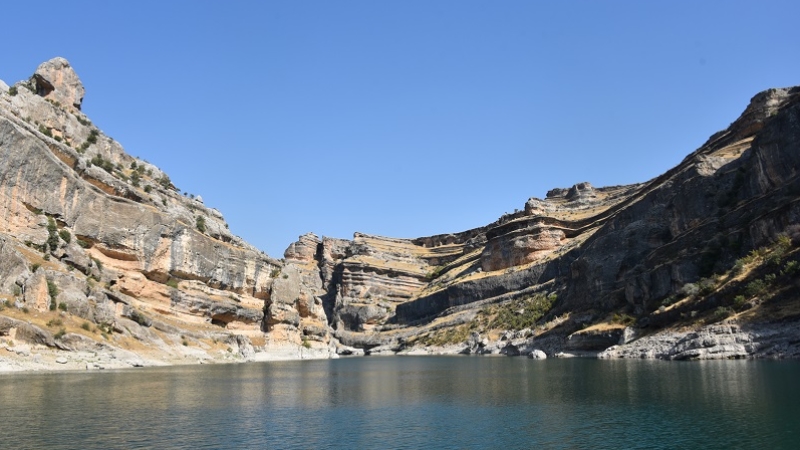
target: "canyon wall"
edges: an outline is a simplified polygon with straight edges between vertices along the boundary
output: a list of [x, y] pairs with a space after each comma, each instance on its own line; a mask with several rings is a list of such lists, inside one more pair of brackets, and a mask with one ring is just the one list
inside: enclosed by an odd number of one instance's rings
[[[551, 354], [567, 350], [604, 350], [626, 336], [645, 335], [676, 327], [700, 328], [714, 309], [728, 308], [751, 275], [732, 272], [732, 268], [753, 251], [771, 246], [800, 224], [800, 88], [770, 89], [755, 96], [739, 118], [666, 173], [646, 183], [596, 188], [587, 182], [550, 190], [544, 199], [530, 198], [521, 209], [475, 230], [405, 240], [356, 232], [351, 240], [305, 234], [287, 248], [282, 261], [270, 257], [231, 233], [220, 211], [205, 206], [199, 197], [180, 195], [166, 174], [153, 164], [131, 156], [80, 112], [85, 89], [69, 63], [61, 57], [42, 64], [28, 80], [10, 86], [0, 82], [0, 289], [4, 336], [33, 336], [45, 346], [74, 350], [99, 345], [153, 354], [154, 360], [190, 358], [330, 357], [342, 354], [421, 352], [521, 352], [543, 347]], [[764, 300], [730, 320], [765, 321], [755, 313], [762, 305], [774, 315], [775, 302]], [[785, 289], [774, 296], [795, 305], [797, 286], [779, 277]], [[686, 287], [698, 283], [707, 287], [701, 297]], [[790, 265], [796, 258], [792, 249], [778, 261]], [[781, 322], [798, 320], [800, 314], [783, 312]], [[766, 269], [751, 267], [752, 276]]]

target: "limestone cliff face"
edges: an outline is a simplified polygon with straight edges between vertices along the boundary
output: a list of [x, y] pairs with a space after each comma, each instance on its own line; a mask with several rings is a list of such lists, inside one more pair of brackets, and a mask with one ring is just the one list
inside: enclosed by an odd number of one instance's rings
[[[643, 184], [597, 188], [586, 182], [549, 191], [545, 199], [530, 198], [524, 208], [485, 227], [462, 233], [415, 239], [393, 239], [356, 233], [352, 241], [336, 240], [336, 252], [329, 240], [300, 241], [287, 251], [287, 256], [304, 248], [305, 261], [315, 260], [324, 281], [319, 295], [335, 334], [344, 343], [378, 351], [404, 351], [420, 336], [434, 335], [439, 328], [459, 329], [466, 315], [493, 310], [486, 305], [502, 305], [543, 293], [557, 299], [547, 317], [573, 317], [550, 331], [537, 332], [542, 340], [558, 334], [556, 348], [581, 348], [620, 338], [616, 332], [587, 336], [570, 334], [615, 312], [644, 324], [678, 320], [731, 302], [712, 295], [675, 307], [672, 314], [659, 314], [664, 304], [680, 297], [684, 286], [730, 270], [736, 260], [752, 250], [772, 243], [779, 235], [800, 222], [798, 169], [800, 88], [768, 90], [755, 96], [741, 117], [664, 175]], [[718, 287], [726, 293], [734, 288]]]
[[[0, 334], [70, 351], [99, 347], [157, 352], [156, 359], [229, 357], [329, 357], [338, 353], [448, 352], [530, 354], [603, 350], [618, 342], [674, 342], [674, 335], [652, 337], [658, 330], [693, 329], [731, 315], [743, 323], [797, 323], [798, 284], [792, 280], [800, 249], [800, 88], [772, 89], [756, 95], [739, 118], [666, 173], [646, 183], [598, 188], [587, 182], [550, 190], [544, 199], [530, 198], [522, 209], [477, 229], [410, 240], [356, 233], [351, 240], [305, 234], [287, 248], [282, 261], [274, 260], [229, 232], [223, 216], [197, 199], [178, 195], [168, 176], [152, 164], [132, 157], [80, 112], [84, 89], [68, 61], [58, 58], [42, 64], [28, 81], [0, 86]], [[772, 292], [736, 296], [758, 280], [773, 287]], [[788, 339], [784, 355], [800, 354], [799, 341]], [[776, 269], [741, 261], [768, 260]], [[623, 349], [604, 353], [625, 356], [636, 352]], [[798, 234], [788, 247], [784, 235]], [[648, 354], [666, 355], [670, 352], [644, 350]], [[771, 250], [780, 239], [781, 251]]]
[[[222, 215], [198, 199], [180, 196], [165, 174], [152, 164], [127, 155], [119, 144], [106, 136], [79, 111], [85, 89], [69, 64], [61, 57], [42, 64], [30, 80], [0, 91], [0, 217], [0, 232], [6, 257], [0, 275], [2, 292], [21, 307], [46, 312], [52, 308], [47, 283], [57, 287], [52, 303], [76, 315], [113, 329], [135, 308], [138, 322], [126, 325], [133, 329], [152, 318], [181, 325], [208, 326], [209, 333], [235, 331], [240, 334], [262, 336], [264, 303], [272, 288], [273, 274], [282, 264], [230, 233]], [[126, 330], [133, 336], [141, 331]]]
[[85, 92], [83, 85], [75, 72], [67, 60], [61, 57], [57, 57], [53, 59], [43, 63], [37, 68], [30, 80], [31, 85], [35, 93], [43, 98], [50, 99], [72, 111], [80, 110]]

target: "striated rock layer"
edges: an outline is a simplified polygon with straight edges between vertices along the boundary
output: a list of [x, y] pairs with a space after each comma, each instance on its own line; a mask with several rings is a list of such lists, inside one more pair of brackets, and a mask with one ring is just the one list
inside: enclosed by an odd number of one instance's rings
[[[664, 175], [637, 185], [597, 188], [586, 182], [549, 191], [545, 199], [529, 198], [523, 210], [508, 214], [488, 226], [460, 233], [413, 239], [394, 239], [357, 233], [352, 241], [336, 240], [337, 252], [331, 257], [326, 238], [297, 242], [290, 250], [305, 246], [307, 258], [313, 257], [325, 283], [319, 293], [334, 333], [344, 344], [363, 348], [369, 353], [432, 351], [430, 343], [449, 339], [448, 352], [499, 352], [504, 346], [489, 343], [510, 331], [520, 332], [519, 325], [497, 323], [504, 305], [542, 295], [555, 299], [535, 326], [525, 331], [529, 351], [537, 344], [553, 353], [596, 352], [618, 343], [619, 333], [584, 334], [581, 329], [606, 326], [619, 331], [619, 322], [633, 321], [642, 336], [675, 326], [694, 330], [719, 320], [748, 323], [768, 321], [771, 299], [791, 297], [790, 308], [797, 303], [798, 287], [791, 277], [771, 274], [778, 277], [762, 308], [743, 311], [739, 297], [747, 297], [746, 286], [766, 269], [756, 267], [743, 274], [733, 271], [738, 261], [755, 251], [769, 251], [780, 236], [800, 228], [800, 183], [797, 174], [800, 167], [799, 88], [769, 90], [755, 96], [743, 114], [727, 129], [712, 136], [709, 141]], [[795, 245], [774, 264], [795, 264]], [[685, 295], [685, 288], [704, 282], [704, 293]], [[796, 355], [796, 341], [783, 352], [770, 353], [770, 357]], [[781, 312], [782, 320], [798, 321], [800, 314]], [[510, 314], [525, 316], [524, 307]], [[485, 340], [487, 346], [469, 344]]]
[[[243, 336], [265, 346], [265, 302], [270, 301], [274, 280], [283, 265], [231, 233], [220, 212], [203, 204], [200, 198], [181, 196], [166, 175], [151, 163], [129, 156], [116, 141], [110, 139], [79, 111], [85, 90], [70, 64], [61, 57], [42, 64], [30, 79], [0, 91], [0, 223], [0, 250], [6, 256], [0, 268], [0, 287], [6, 314], [34, 314], [38, 322], [52, 323], [49, 331], [56, 335], [61, 327], [90, 339], [109, 339], [109, 345], [126, 346], [130, 340], [179, 358], [200, 350], [203, 358], [227, 357], [227, 350], [237, 347], [220, 344], [230, 336]], [[300, 344], [300, 329], [296, 328], [281, 342]], [[313, 325], [325, 329], [325, 315]], [[319, 349], [327, 353], [327, 338]]]
[[530, 198], [523, 208], [479, 229], [412, 239], [400, 239], [357, 233], [349, 240], [305, 234], [289, 246], [279, 262], [230, 233], [221, 213], [204, 205], [199, 197], [181, 196], [166, 174], [149, 162], [132, 157], [80, 112], [85, 90], [73, 68], [61, 57], [42, 64], [30, 79], [10, 86], [0, 82], [0, 293], [0, 341], [13, 355], [25, 355], [30, 344], [41, 351], [105, 354], [85, 367], [155, 364], [165, 361], [332, 357], [338, 354], [465, 353], [549, 356], [591, 355], [691, 359], [731, 357], [795, 357], [800, 354], [793, 330], [800, 319], [799, 285], [800, 203], [800, 88], [772, 89], [756, 95], [739, 118], [666, 173], [646, 183], [598, 188], [587, 182], [549, 191], [544, 199]]

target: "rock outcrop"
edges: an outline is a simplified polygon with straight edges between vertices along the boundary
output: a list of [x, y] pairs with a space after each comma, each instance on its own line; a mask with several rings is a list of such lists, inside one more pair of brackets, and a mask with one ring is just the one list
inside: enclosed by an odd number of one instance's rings
[[70, 109], [80, 110], [85, 92], [83, 85], [75, 72], [67, 60], [60, 57], [58, 57], [41, 64], [36, 70], [30, 80], [30, 82], [36, 94], [40, 96], [54, 101]]
[[683, 359], [799, 356], [793, 331], [800, 320], [796, 275], [800, 260], [800, 88], [772, 89], [756, 95], [740, 117], [669, 171], [647, 183], [597, 188], [586, 182], [549, 191], [544, 199], [529, 198], [522, 209], [477, 229], [406, 240], [358, 233], [350, 240], [305, 234], [287, 248], [283, 260], [273, 259], [229, 232], [222, 214], [195, 197], [180, 196], [167, 175], [154, 165], [129, 155], [80, 112], [85, 89], [69, 63], [58, 57], [41, 65], [30, 79], [0, 89], [0, 336], [61, 352], [96, 347], [110, 355], [138, 347], [139, 356], [124, 356], [133, 365], [180, 359], [256, 360], [274, 357], [330, 357], [336, 354], [461, 353], [549, 356], [586, 355]]
[[[576, 332], [585, 327], [607, 321], [610, 314], [635, 320], [639, 326], [656, 330], [685, 322], [690, 314], [705, 317], [689, 327], [696, 330], [718, 307], [733, 310], [733, 298], [744, 289], [746, 281], [728, 276], [735, 262], [755, 249], [766, 248], [800, 220], [798, 206], [798, 138], [799, 88], [773, 89], [757, 95], [739, 119], [662, 176], [642, 184], [597, 188], [586, 182], [549, 191], [545, 199], [529, 198], [524, 208], [485, 227], [461, 233], [406, 240], [357, 234], [334, 258], [325, 257], [324, 243], [309, 245], [326, 282], [320, 295], [336, 336], [349, 344], [380, 352], [419, 348], [418, 337], [443, 335], [442, 329], [448, 330], [459, 351], [474, 352], [476, 348], [505, 350], [507, 344], [471, 347], [465, 333], [454, 333], [465, 321], [450, 319], [466, 312], [485, 311], [488, 305], [503, 304], [542, 293], [556, 294], [558, 299], [535, 334], [552, 353], [597, 352], [617, 343], [622, 329], [611, 324], [602, 332]], [[704, 281], [716, 273], [728, 278], [714, 277], [713, 288], [726, 294], [692, 296], [665, 315], [659, 309], [681, 298], [684, 286]], [[451, 323], [437, 328], [437, 320]], [[291, 248], [303, 247], [302, 240]]]
[[[118, 142], [111, 140], [79, 111], [85, 90], [69, 63], [61, 57], [40, 65], [31, 79], [0, 92], [0, 251], [4, 256], [0, 269], [0, 293], [15, 312], [26, 310], [48, 323], [64, 322], [66, 328], [84, 326], [88, 338], [99, 338], [88, 330], [105, 330], [122, 345], [128, 335], [157, 349], [165, 340], [144, 330], [152, 326], [174, 336], [189, 336], [213, 341], [228, 333], [263, 341], [265, 301], [269, 298], [275, 271], [280, 271], [282, 264], [230, 233], [222, 215], [193, 197], [181, 196], [165, 174], [154, 165], [126, 154]], [[189, 339], [173, 337], [179, 347], [191, 347]], [[62, 312], [69, 314], [70, 321], [49, 316]]]

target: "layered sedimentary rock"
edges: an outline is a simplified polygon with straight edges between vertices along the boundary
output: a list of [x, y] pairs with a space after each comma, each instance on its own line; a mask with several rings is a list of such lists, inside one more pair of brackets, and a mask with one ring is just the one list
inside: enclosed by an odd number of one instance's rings
[[277, 270], [265, 308], [265, 329], [272, 338], [277, 338], [297, 343], [314, 341], [329, 344], [329, 337], [326, 312], [323, 308], [323, 285], [316, 259], [319, 249], [320, 241], [314, 234], [306, 234], [287, 249], [284, 255], [287, 263], [278, 274]]
[[[616, 339], [613, 334], [571, 335], [574, 331], [604, 319], [605, 315], [615, 311], [644, 325], [651, 323], [669, 324], [728, 305], [734, 295], [698, 297], [662, 317], [657, 308], [679, 297], [683, 286], [730, 270], [736, 260], [754, 249], [768, 245], [799, 220], [798, 187], [798, 88], [769, 90], [754, 97], [744, 113], [726, 130], [717, 134], [675, 168], [644, 184], [596, 188], [586, 182], [549, 191], [545, 199], [530, 198], [523, 210], [505, 216], [485, 227], [462, 233], [415, 239], [396, 239], [358, 234], [333, 257], [325, 257], [324, 245], [315, 252], [318, 267], [324, 268], [325, 295], [329, 299], [328, 318], [338, 337], [349, 344], [367, 348], [403, 351], [416, 336], [431, 335], [438, 320], [461, 325], [463, 313], [484, 311], [486, 305], [503, 303], [544, 292], [558, 296], [547, 317], [570, 317], [574, 318], [537, 334], [553, 350], [603, 346]], [[717, 280], [717, 288], [725, 292], [745, 287], [743, 281]]]
[[79, 111], [84, 89], [72, 67], [61, 57], [42, 64], [28, 81], [18, 83], [0, 93], [0, 233], [4, 258], [0, 287], [11, 304], [44, 314], [58, 308], [112, 330], [136, 309], [131, 328], [156, 317], [181, 325], [206, 327], [208, 336], [216, 332], [234, 332], [255, 337], [262, 335], [264, 302], [272, 289], [273, 274], [282, 264], [230, 233], [222, 215], [197, 198], [180, 196], [165, 174], [151, 163], [129, 156], [117, 142], [107, 137]]
[[[739, 118], [666, 173], [646, 183], [598, 188], [587, 182], [550, 190], [543, 199], [529, 198], [522, 209], [474, 230], [405, 240], [356, 232], [351, 240], [305, 234], [289, 246], [279, 262], [230, 233], [221, 213], [204, 205], [199, 197], [180, 196], [167, 175], [154, 165], [128, 155], [117, 142], [107, 137], [79, 110], [85, 90], [68, 62], [58, 57], [41, 65], [30, 79], [10, 87], [0, 82], [0, 297], [0, 335], [68, 351], [98, 347], [110, 352], [159, 350], [159, 358], [227, 356], [249, 359], [273, 355], [284, 357], [326, 357], [334, 354], [368, 354], [446, 352], [549, 355], [605, 351], [605, 357], [689, 358], [798, 355], [800, 350], [790, 330], [800, 319], [799, 286], [796, 282], [800, 239], [800, 88], [772, 89], [756, 95]], [[718, 336], [720, 344], [702, 347], [703, 336]], [[729, 341], [742, 338], [748, 345], [731, 347]], [[782, 324], [770, 335], [769, 326], [777, 320]]]

